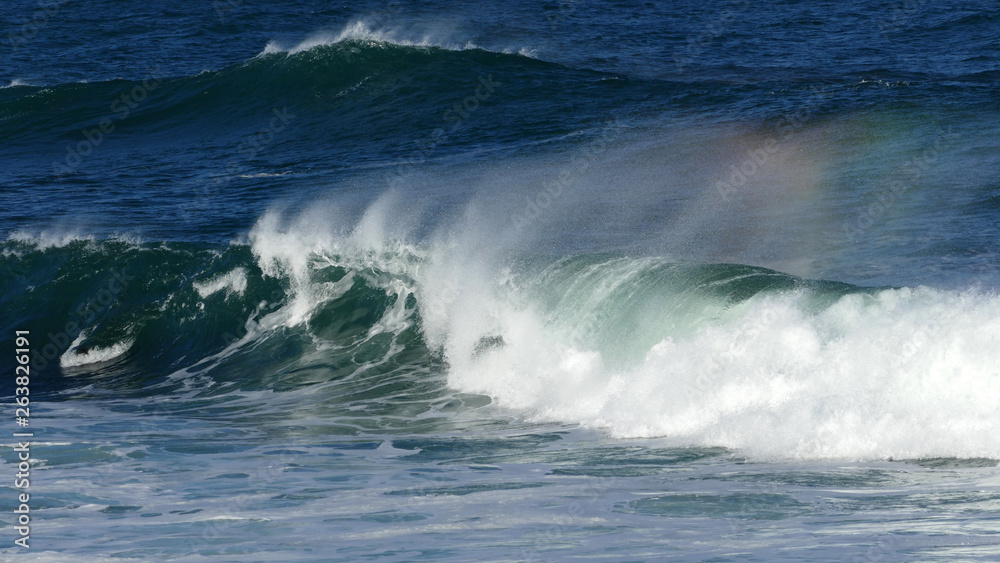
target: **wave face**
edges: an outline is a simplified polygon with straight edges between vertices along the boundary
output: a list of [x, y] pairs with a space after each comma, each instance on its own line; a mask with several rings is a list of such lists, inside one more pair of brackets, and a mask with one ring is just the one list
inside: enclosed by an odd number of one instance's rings
[[[457, 225], [416, 243], [392, 224], [398, 209], [383, 200], [345, 230], [317, 211], [289, 218], [270, 212], [260, 219], [247, 239], [220, 252], [191, 245], [102, 240], [18, 238], [4, 242], [3, 278], [20, 280], [22, 293], [8, 289], [4, 310], [36, 310], [44, 302], [50, 315], [17, 321], [39, 323], [55, 348], [39, 347], [34, 366], [48, 369], [50, 389], [70, 390], [95, 378], [122, 394], [138, 396], [228, 397], [235, 393], [308, 389], [330, 394], [329, 409], [357, 425], [355, 409], [385, 414], [376, 424], [385, 431], [413, 424], [412, 415], [444, 420], [452, 401], [492, 402], [501, 416], [583, 424], [621, 438], [662, 437], [676, 444], [731, 448], [757, 458], [1000, 457], [1000, 422], [993, 415], [1000, 392], [998, 346], [1000, 299], [990, 293], [919, 288], [869, 288], [800, 278], [757, 267], [587, 254], [560, 257], [484, 252], [466, 226]], [[82, 329], [52, 325], [48, 318], [73, 319]], [[55, 266], [62, 275], [46, 279]]]

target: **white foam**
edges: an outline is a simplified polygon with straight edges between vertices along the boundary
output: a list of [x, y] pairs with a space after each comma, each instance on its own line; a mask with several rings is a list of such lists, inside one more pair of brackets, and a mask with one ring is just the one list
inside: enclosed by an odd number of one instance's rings
[[79, 352], [79, 346], [85, 338], [85, 334], [81, 333], [70, 346], [68, 350], [61, 355], [60, 360], [60, 366], [64, 368], [73, 367], [110, 361], [121, 356], [127, 352], [134, 343], [134, 340], [129, 340], [116, 343], [109, 347], [103, 348], [95, 347], [83, 352]]
[[[10, 242], [20, 242], [32, 245], [38, 250], [45, 250], [51, 248], [62, 248], [79, 241], [94, 242], [100, 240], [93, 235], [85, 235], [75, 230], [49, 230], [31, 231], [19, 230], [11, 233], [5, 241]], [[133, 245], [138, 245], [142, 243], [142, 239], [135, 234], [123, 233], [115, 233], [106, 239]]]
[[83, 235], [78, 232], [63, 232], [41, 231], [35, 232], [19, 231], [15, 231], [8, 236], [7, 241], [12, 242], [20, 242], [34, 245], [36, 249], [41, 250], [52, 248], [61, 248], [79, 240], [90, 241], [96, 240], [92, 235]]
[[[724, 299], [677, 293], [684, 289], [659, 283], [654, 270], [663, 260], [615, 258], [580, 269], [566, 288], [555, 282], [561, 263], [539, 273], [504, 265], [496, 249], [503, 236], [472, 209], [457, 224], [443, 225], [420, 245], [408, 241], [408, 229], [392, 219], [407, 216], [405, 204], [390, 197], [378, 201], [356, 222], [315, 207], [290, 222], [271, 211], [251, 231], [252, 249], [265, 275], [289, 277], [292, 290], [290, 302], [265, 319], [271, 326], [299, 324], [321, 303], [342, 294], [350, 285], [330, 289], [312, 279], [314, 271], [337, 264], [360, 276], [398, 296], [396, 303], [372, 331], [394, 331], [412, 321], [405, 297], [416, 296], [426, 344], [443, 352], [449, 366], [448, 384], [459, 392], [487, 394], [499, 405], [534, 420], [569, 422], [602, 429], [614, 437], [664, 437], [681, 445], [724, 446], [759, 459], [867, 459], [951, 456], [1000, 458], [1000, 298], [990, 293], [903, 288], [848, 295], [817, 311], [813, 294], [804, 291], [760, 295], [734, 305]], [[671, 299], [683, 306], [663, 307]]]
[[[884, 290], [874, 296], [850, 295], [816, 316], [804, 313], [804, 293], [751, 299], [734, 320], [702, 329], [689, 336], [664, 338], [649, 349], [644, 358], [626, 367], [610, 368], [602, 359], [611, 350], [579, 346], [566, 327], [555, 325], [529, 308], [500, 305], [491, 313], [493, 330], [503, 336], [506, 346], [475, 355], [471, 340], [462, 333], [449, 333], [445, 345], [452, 372], [448, 381], [460, 391], [490, 394], [499, 404], [529, 411], [534, 419], [576, 422], [605, 429], [615, 437], [670, 437], [680, 443], [733, 448], [758, 458], [839, 458], [1000, 457], [1000, 299], [992, 295], [954, 293], [925, 289]], [[622, 333], [623, 342], [634, 336]]]
[[234, 295], [243, 295], [247, 285], [247, 273], [245, 268], [239, 267], [227, 273], [202, 282], [194, 282], [193, 286], [203, 299], [218, 292], [225, 290], [228, 297]]
[[[270, 211], [261, 218], [251, 231], [249, 239], [255, 256], [265, 276], [286, 277], [290, 280], [291, 299], [288, 304], [270, 315], [272, 322], [285, 326], [301, 325], [317, 307], [341, 296], [353, 286], [355, 275], [363, 275], [376, 285], [381, 283], [388, 293], [399, 295], [398, 301], [404, 301], [410, 289], [396, 279], [378, 279], [380, 269], [406, 276], [417, 264], [419, 250], [415, 246], [402, 241], [413, 224], [413, 217], [404, 221], [392, 221], [398, 201], [390, 194], [371, 206], [348, 234], [342, 227], [345, 223], [329, 216], [337, 210], [317, 207], [300, 215], [286, 225], [280, 213]], [[313, 271], [331, 266], [346, 268], [351, 273], [335, 283], [313, 281]], [[393, 308], [385, 314], [398, 317], [385, 320], [388, 326], [399, 326], [401, 312]], [[393, 238], [380, 236], [387, 232], [395, 233]]]
[[452, 33], [446, 28], [438, 26], [417, 30], [414, 26], [405, 27], [401, 26], [386, 27], [364, 18], [352, 21], [336, 32], [327, 31], [315, 33], [293, 45], [287, 44], [277, 41], [269, 41], [260, 55], [282, 53], [293, 55], [311, 50], [321, 46], [337, 44], [346, 41], [358, 41], [416, 47], [436, 47], [454, 51], [475, 50], [486, 50], [535, 58], [535, 49], [524, 46], [489, 49], [470, 41], [458, 41], [451, 39]]
[[285, 176], [290, 174], [286, 172], [276, 173], [272, 173], [262, 172], [260, 173], [246, 174], [242, 174], [238, 175], [239, 178], [252, 179], [261, 178], [280, 177]]
[[343, 29], [336, 33], [324, 32], [313, 34], [297, 44], [288, 46], [272, 40], [267, 44], [262, 54], [283, 53], [293, 55], [313, 49], [320, 46], [336, 44], [348, 40], [355, 40], [388, 43], [403, 46], [414, 46], [425, 47], [432, 46], [447, 47], [446, 45], [435, 43], [429, 35], [418, 37], [408, 36], [397, 30], [381, 29], [375, 29], [363, 20], [357, 20], [349, 23]]
[[[277, 325], [294, 326], [303, 323], [313, 309], [327, 297], [334, 296], [329, 291], [321, 292], [319, 287], [312, 284], [310, 266], [315, 254], [321, 253], [328, 248], [325, 244], [330, 238], [322, 236], [322, 228], [314, 230], [307, 226], [309, 219], [300, 219], [297, 230], [291, 232], [282, 228], [280, 214], [268, 211], [257, 223], [251, 231], [250, 238], [253, 252], [265, 276], [276, 277], [289, 277], [291, 294], [290, 302], [279, 310], [281, 317], [271, 314], [271, 322]], [[350, 286], [343, 288], [345, 292]]]

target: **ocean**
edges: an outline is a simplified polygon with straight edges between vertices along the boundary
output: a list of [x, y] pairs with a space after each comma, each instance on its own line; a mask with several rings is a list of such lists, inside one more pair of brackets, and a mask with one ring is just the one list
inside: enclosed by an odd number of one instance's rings
[[3, 561], [353, 562], [358, 561], [998, 561], [1000, 554], [1000, 13], [995, 3], [972, 1], [672, 1], [419, 2], [11, 0], [0, 16], [0, 390], [4, 409], [0, 493]]

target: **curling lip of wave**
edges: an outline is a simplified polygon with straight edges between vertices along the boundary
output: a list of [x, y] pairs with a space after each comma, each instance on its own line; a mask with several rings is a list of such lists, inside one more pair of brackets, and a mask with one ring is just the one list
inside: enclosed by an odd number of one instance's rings
[[92, 364], [107, 362], [119, 358], [130, 350], [135, 341], [129, 340], [119, 342], [107, 347], [101, 347], [85, 348], [79, 346], [85, 338], [85, 334], [81, 333], [68, 349], [60, 358], [59, 363], [61, 367], [66, 368], [77, 367]]

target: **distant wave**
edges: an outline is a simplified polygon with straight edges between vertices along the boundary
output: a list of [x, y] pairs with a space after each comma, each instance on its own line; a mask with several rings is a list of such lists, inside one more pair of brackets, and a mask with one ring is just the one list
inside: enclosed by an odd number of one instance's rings
[[527, 47], [507, 48], [496, 51], [482, 47], [470, 41], [460, 42], [450, 41], [443, 32], [415, 32], [411, 30], [380, 28], [363, 20], [356, 20], [349, 23], [338, 32], [328, 32], [316, 33], [292, 46], [287, 46], [275, 41], [269, 42], [261, 54], [285, 53], [289, 55], [294, 55], [320, 47], [351, 41], [357, 44], [389, 44], [410, 47], [435, 47], [453, 51], [474, 50], [491, 51], [533, 57], [533, 50]]
[[[533, 78], [566, 71], [562, 67], [518, 54], [487, 51], [470, 44], [449, 47], [429, 42], [392, 39], [389, 33], [352, 31], [336, 36], [317, 36], [285, 49], [272, 42], [260, 55], [241, 63], [188, 76], [151, 76], [145, 80], [114, 80], [39, 86], [21, 85], [0, 89], [0, 133], [24, 141], [37, 137], [78, 137], [82, 128], [92, 128], [106, 118], [118, 137], [134, 123], [136, 132], [172, 130], [195, 124], [213, 123], [225, 117], [225, 132], [259, 128], [263, 116], [275, 108], [296, 107], [310, 118], [351, 124], [370, 115], [373, 123], [383, 123], [384, 105], [390, 103], [413, 116], [434, 109], [433, 121], [403, 137], [417, 137], [428, 125], [440, 126], [442, 112], [475, 92], [479, 78], [502, 75], [511, 79], [504, 94], [515, 97], [535, 95], [525, 84]], [[141, 103], [123, 105], [119, 99], [138, 91]], [[409, 122], [401, 120], [393, 125], [405, 128]], [[588, 79], [592, 73], [584, 72], [577, 78]]]

